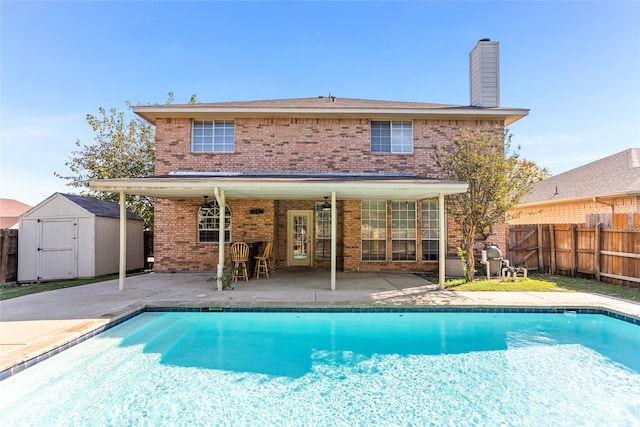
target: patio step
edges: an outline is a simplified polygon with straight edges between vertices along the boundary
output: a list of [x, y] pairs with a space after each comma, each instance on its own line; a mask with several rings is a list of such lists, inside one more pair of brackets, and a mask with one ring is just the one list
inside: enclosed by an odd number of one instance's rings
[[173, 324], [165, 330], [158, 334], [148, 341], [144, 348], [144, 353], [158, 353], [164, 355], [168, 352], [186, 336], [192, 329], [192, 324], [185, 322], [179, 322]]
[[161, 313], [157, 318], [139, 330], [129, 335], [124, 338], [121, 345], [125, 346], [141, 344], [146, 344], [155, 337], [176, 323], [176, 319]]

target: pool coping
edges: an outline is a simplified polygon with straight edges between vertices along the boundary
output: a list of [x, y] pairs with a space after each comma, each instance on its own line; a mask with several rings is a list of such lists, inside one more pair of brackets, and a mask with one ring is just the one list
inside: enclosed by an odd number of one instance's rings
[[147, 305], [116, 315], [101, 325], [69, 341], [60, 343], [50, 350], [14, 365], [0, 372], [0, 382], [72, 347], [98, 335], [145, 312], [186, 312], [209, 313], [237, 313], [241, 312], [264, 313], [272, 312], [285, 313], [432, 313], [519, 313], [542, 314], [593, 314], [602, 315], [640, 326], [640, 318], [611, 309], [597, 306], [573, 306], [569, 305], [555, 306], [518, 306], [512, 305], [476, 306], [452, 306], [448, 305], [416, 306], [321, 306], [310, 305], [292, 306], [275, 305], [247, 306], [243, 305], [189, 306], [178, 306]]

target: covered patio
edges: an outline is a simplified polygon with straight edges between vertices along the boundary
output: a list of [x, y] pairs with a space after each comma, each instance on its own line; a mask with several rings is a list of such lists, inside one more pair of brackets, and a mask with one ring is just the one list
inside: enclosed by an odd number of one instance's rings
[[[417, 201], [437, 197], [439, 209], [439, 236], [446, 236], [446, 219], [445, 196], [467, 192], [467, 183], [397, 174], [306, 174], [206, 173], [177, 172], [166, 176], [143, 178], [97, 180], [89, 183], [92, 190], [119, 193], [120, 197], [121, 213], [125, 211], [125, 195], [130, 194], [177, 200], [183, 199], [200, 199], [204, 196], [213, 196], [223, 213], [228, 200], [328, 200], [331, 206], [331, 268], [327, 280], [329, 290], [336, 290], [337, 283], [336, 236], [337, 225], [336, 200], [408, 200]], [[216, 278], [218, 292], [223, 290], [222, 280], [225, 256], [224, 245], [224, 221], [220, 221], [218, 260]], [[126, 241], [126, 225], [121, 219], [120, 236], [120, 274], [119, 287], [122, 291], [125, 287], [126, 249], [122, 243]], [[446, 238], [440, 238], [438, 263], [439, 285], [443, 289], [445, 278]]]

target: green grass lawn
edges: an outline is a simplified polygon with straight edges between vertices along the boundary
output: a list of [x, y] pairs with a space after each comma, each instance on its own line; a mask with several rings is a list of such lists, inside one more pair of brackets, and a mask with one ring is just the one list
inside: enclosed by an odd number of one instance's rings
[[[38, 283], [25, 284], [16, 286], [0, 286], [0, 300], [4, 300], [21, 296], [53, 290], [84, 285], [116, 279], [120, 276], [117, 274], [112, 274], [93, 278], [85, 279], [62, 280]], [[129, 277], [143, 273], [132, 273], [126, 275]]]
[[[636, 302], [640, 302], [640, 287], [619, 286], [587, 279], [535, 274], [526, 279], [519, 278], [516, 282], [480, 279], [467, 283], [460, 279], [448, 279], [445, 285], [446, 289], [454, 291], [510, 291], [533, 292], [582, 292], [603, 294]], [[118, 278], [117, 274], [87, 279], [79, 279], [29, 284], [18, 286], [0, 286], [0, 300], [3, 300], [40, 292], [89, 284]], [[437, 276], [425, 275], [424, 277], [434, 283], [438, 281]], [[129, 277], [140, 273], [127, 274]]]
[[510, 291], [533, 292], [579, 292], [596, 293], [616, 297], [633, 301], [640, 302], [640, 287], [629, 287], [610, 284], [588, 279], [559, 276], [533, 274], [527, 279], [518, 278], [515, 282], [507, 281], [480, 279], [466, 283], [461, 279], [448, 279], [445, 284], [446, 289], [454, 291]]

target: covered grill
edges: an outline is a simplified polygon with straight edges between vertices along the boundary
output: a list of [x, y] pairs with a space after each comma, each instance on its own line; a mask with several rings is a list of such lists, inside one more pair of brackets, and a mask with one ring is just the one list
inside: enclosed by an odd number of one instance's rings
[[487, 278], [495, 277], [496, 276], [500, 276], [503, 265], [508, 264], [508, 261], [503, 260], [502, 254], [500, 250], [496, 245], [492, 244], [486, 244], [482, 253], [482, 263], [485, 264], [487, 272]]

